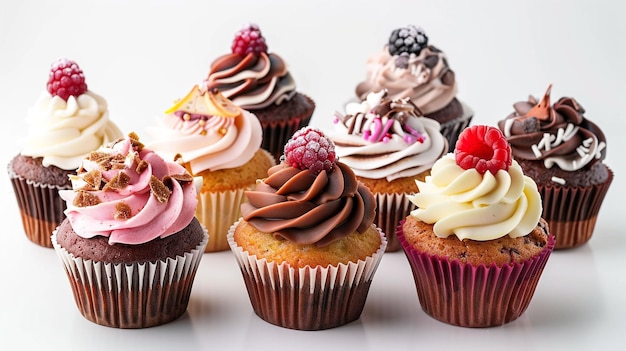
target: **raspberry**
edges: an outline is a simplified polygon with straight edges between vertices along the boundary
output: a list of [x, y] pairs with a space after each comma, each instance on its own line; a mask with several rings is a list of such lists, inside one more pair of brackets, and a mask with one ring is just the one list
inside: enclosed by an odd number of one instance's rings
[[476, 125], [467, 128], [461, 133], [456, 144], [455, 153], [456, 162], [461, 168], [466, 169], [475, 168], [481, 175], [488, 171], [495, 175], [500, 170], [507, 170], [512, 163], [511, 149], [509, 144], [505, 137], [498, 128], [482, 125]]
[[282, 159], [287, 165], [304, 170], [308, 169], [316, 175], [323, 170], [330, 171], [334, 166], [336, 159], [336, 155], [334, 149], [334, 143], [319, 130], [309, 127], [304, 127], [296, 132], [284, 147], [284, 154]]
[[428, 46], [428, 38], [422, 29], [413, 25], [408, 25], [410, 26], [393, 30], [389, 38], [388, 47], [389, 54], [393, 56], [405, 53], [419, 55], [422, 49]]
[[73, 61], [65, 58], [61, 58], [52, 64], [47, 85], [47, 89], [50, 94], [54, 96], [58, 96], [67, 101], [70, 95], [76, 97], [87, 91], [87, 86], [85, 82], [85, 78], [83, 72], [77, 64]]
[[256, 24], [247, 24], [235, 34], [235, 38], [232, 44], [231, 49], [233, 53], [244, 56], [250, 52], [258, 54], [263, 52], [267, 53], [267, 46], [259, 28]]

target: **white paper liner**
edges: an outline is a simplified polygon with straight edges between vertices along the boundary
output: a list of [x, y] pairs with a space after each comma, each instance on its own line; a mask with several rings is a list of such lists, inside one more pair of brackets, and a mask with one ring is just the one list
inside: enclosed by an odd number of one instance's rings
[[11, 161], [7, 167], [8, 175], [13, 187], [26, 237], [34, 243], [44, 247], [52, 248], [50, 237], [53, 231], [62, 221], [65, 217], [64, 211], [66, 207], [65, 201], [59, 196], [58, 191], [63, 190], [71, 189], [70, 185], [66, 187], [40, 183], [23, 177], [14, 172]]
[[160, 325], [171, 321], [179, 317], [186, 311], [195, 275], [208, 240], [207, 229], [203, 227], [204, 237], [200, 244], [182, 256], [151, 262], [144, 262], [128, 264], [117, 264], [83, 259], [72, 254], [58, 244], [55, 230], [51, 238], [52, 243], [65, 269], [79, 310], [88, 320], [101, 325], [120, 328], [144, 328]]
[[258, 259], [255, 255], [251, 255], [234, 241], [234, 233], [236, 226], [240, 223], [241, 219], [231, 226], [228, 235], [228, 243], [239, 265], [248, 291], [252, 306], [256, 314], [267, 322], [286, 328], [305, 330], [319, 330], [337, 327], [358, 319], [363, 309], [372, 279], [385, 251], [387, 240], [383, 232], [378, 228], [381, 244], [377, 251], [364, 260], [336, 265], [295, 268], [286, 263], [268, 262], [266, 258]]
[[[199, 201], [196, 210], [196, 218], [207, 228], [210, 238], [204, 252], [214, 252], [227, 250], [229, 246], [226, 236], [230, 227], [237, 219], [241, 217], [241, 204], [247, 201], [245, 197], [245, 191], [254, 189], [255, 185], [254, 183], [246, 187], [239, 189], [229, 191], [215, 192], [204, 192], [198, 194]], [[266, 150], [262, 150], [271, 162], [271, 167], [276, 164], [272, 155]]]
[[401, 220], [405, 219], [416, 206], [410, 201], [407, 193], [399, 194], [374, 193], [374, 195], [377, 205], [375, 224], [381, 228], [386, 237], [388, 242], [386, 252], [390, 252], [399, 251], [402, 247], [396, 236], [396, 231]]

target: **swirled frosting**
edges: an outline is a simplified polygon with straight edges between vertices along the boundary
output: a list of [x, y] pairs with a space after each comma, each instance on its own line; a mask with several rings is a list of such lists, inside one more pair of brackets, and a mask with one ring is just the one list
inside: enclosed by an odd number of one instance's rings
[[108, 237], [110, 244], [120, 243], [132, 245], [148, 242], [158, 237], [163, 238], [178, 232], [188, 225], [193, 218], [197, 204], [196, 189], [191, 176], [183, 167], [174, 162], [168, 162], [151, 150], [144, 148], [136, 136], [131, 134], [130, 138], [121, 139], [90, 153], [83, 161], [76, 175], [72, 178], [73, 190], [62, 190], [58, 193], [67, 203], [66, 215], [76, 233], [83, 238], [102, 236]]
[[454, 72], [449, 68], [445, 54], [435, 47], [430, 45], [423, 49], [419, 55], [412, 54], [390, 55], [387, 44], [383, 50], [372, 55], [367, 61], [365, 81], [358, 84], [356, 88], [356, 95], [361, 100], [367, 99], [368, 94], [386, 89], [391, 99], [409, 97], [422, 111], [426, 115], [441, 109], [450, 103], [456, 95], [457, 87]]
[[551, 85], [540, 102], [531, 96], [528, 100], [514, 104], [515, 111], [504, 120], [498, 122], [499, 127], [511, 145], [513, 154], [516, 158], [528, 160], [542, 160], [546, 168], [550, 168], [555, 165], [564, 171], [575, 171], [592, 165], [596, 162], [603, 160], [606, 155], [606, 138], [599, 127], [584, 117], [585, 110], [575, 99], [568, 97], [563, 97], [551, 106], [550, 99]]
[[27, 136], [20, 141], [22, 148], [21, 154], [26, 156], [43, 158], [42, 163], [46, 167], [52, 165], [67, 170], [74, 170], [79, 167], [83, 158], [90, 152], [123, 136], [121, 131], [109, 118], [107, 103], [105, 99], [89, 90], [77, 97], [70, 95], [67, 101], [58, 96], [53, 96], [44, 90], [34, 106], [29, 109], [27, 118], [28, 128]]
[[476, 169], [472, 168], [466, 170], [458, 166], [453, 153], [448, 153], [434, 164], [430, 174], [424, 182], [416, 181], [419, 192], [409, 198], [418, 207], [410, 214], [425, 223], [433, 224], [435, 235], [446, 238], [454, 233], [460, 240], [467, 239], [479, 241], [493, 240], [508, 235], [513, 238], [527, 235], [537, 226], [542, 210], [541, 198], [533, 180], [524, 175], [518, 163], [514, 159], [508, 171], [500, 170], [495, 174], [487, 172], [481, 175]]
[[318, 246], [325, 246], [356, 231], [362, 233], [372, 225], [376, 206], [374, 197], [364, 185], [358, 182], [353, 172], [344, 164], [338, 161], [330, 171], [323, 170], [316, 175], [309, 170], [302, 170], [281, 164], [268, 169], [268, 176], [265, 180], [257, 182], [255, 190], [245, 192], [249, 202], [242, 204], [241, 208], [244, 219], [261, 232], [271, 233], [277, 238], [282, 238], [298, 244], [314, 244]]
[[158, 120], [157, 125], [147, 128], [147, 133], [152, 140], [146, 145], [170, 161], [179, 156], [184, 163], [189, 165], [191, 171], [194, 175], [206, 170], [213, 171], [238, 167], [248, 162], [260, 148], [262, 136], [261, 122], [251, 113], [236, 107], [218, 92], [203, 92], [196, 85], [190, 93], [173, 107], [169, 111], [164, 117]]
[[204, 89], [208, 90], [217, 89], [226, 97], [230, 99], [236, 105], [247, 110], [259, 109], [291, 99], [296, 92], [295, 82], [287, 68], [286, 64], [282, 58], [274, 53], [249, 53], [244, 56], [237, 54], [227, 54], [216, 59], [211, 65], [210, 72], [204, 82]]
[[390, 181], [398, 178], [414, 176], [430, 169], [435, 161], [447, 152], [447, 143], [440, 131], [440, 124], [433, 119], [422, 117], [420, 109], [415, 106], [409, 98], [390, 99], [385, 90], [375, 93], [370, 93], [362, 103], [353, 103], [346, 106], [347, 115], [337, 114], [335, 120], [335, 133], [330, 136], [334, 140], [337, 156], [354, 171], [357, 176], [374, 179], [386, 179]]

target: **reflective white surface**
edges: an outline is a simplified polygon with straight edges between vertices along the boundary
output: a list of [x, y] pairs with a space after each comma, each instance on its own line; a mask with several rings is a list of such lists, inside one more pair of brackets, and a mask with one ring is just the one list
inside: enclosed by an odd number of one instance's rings
[[574, 96], [587, 109], [587, 116], [604, 129], [608, 142], [607, 164], [615, 171], [615, 179], [601, 210], [595, 234], [589, 243], [575, 250], [553, 252], [528, 310], [517, 320], [499, 328], [478, 329], [454, 327], [431, 319], [420, 309], [409, 266], [402, 252], [386, 254], [377, 270], [361, 319], [336, 329], [314, 332], [290, 331], [261, 321], [252, 311], [238, 267], [230, 252], [205, 254], [198, 271], [187, 314], [170, 324], [141, 330], [119, 330], [92, 324], [78, 313], [64, 272], [54, 251], [34, 245], [25, 239], [13, 193], [5, 173], [0, 173], [4, 228], [0, 250], [0, 263], [3, 270], [0, 288], [0, 347], [5, 350], [73, 349], [103, 350], [206, 349], [314, 350], [327, 349], [491, 349], [524, 350], [565, 349], [576, 350], [601, 349], [618, 350], [626, 343], [625, 261], [626, 237], [623, 228], [623, 187], [626, 112], [625, 103], [626, 24], [622, 20], [626, 7], [614, 1], [527, 1], [508, 4], [492, 1], [389, 1], [341, 3], [337, 1], [132, 1], [16, 1], [0, 0], [0, 96], [3, 126], [0, 130], [1, 162], [7, 163], [19, 150], [18, 138], [26, 133], [25, 113], [45, 87], [50, 63], [62, 55], [74, 59], [83, 68], [89, 88], [108, 99], [111, 117], [125, 131], [141, 132], [175, 100], [206, 76], [211, 60], [229, 50], [234, 32], [246, 21], [258, 22], [271, 50], [280, 54], [288, 62], [300, 90], [314, 98], [318, 106], [311, 124], [324, 129], [332, 128], [332, 113], [351, 97], [355, 85], [363, 78], [366, 57], [383, 46], [391, 30], [411, 23], [423, 26], [433, 44], [445, 51], [459, 82], [459, 97], [475, 110], [474, 124], [494, 124], [512, 111], [512, 104], [532, 94], [539, 97], [552, 82], [553, 97]]

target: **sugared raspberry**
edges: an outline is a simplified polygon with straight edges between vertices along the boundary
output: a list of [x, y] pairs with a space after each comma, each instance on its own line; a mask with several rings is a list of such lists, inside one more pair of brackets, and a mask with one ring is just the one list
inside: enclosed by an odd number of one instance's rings
[[334, 143], [319, 130], [311, 127], [304, 127], [296, 132], [284, 147], [284, 154], [282, 159], [287, 165], [304, 170], [308, 169], [316, 175], [323, 170], [330, 171], [334, 166], [336, 159], [336, 154], [334, 150]]
[[267, 52], [267, 46], [259, 28], [256, 24], [247, 24], [235, 34], [235, 38], [232, 44], [231, 49], [233, 53], [244, 56], [245, 55], [252, 52], [258, 54], [263, 52]]
[[509, 144], [505, 137], [498, 128], [482, 125], [476, 125], [467, 128], [461, 133], [456, 144], [455, 153], [456, 162], [461, 168], [466, 169], [475, 168], [481, 175], [488, 171], [495, 175], [500, 170], [507, 170], [512, 163], [511, 149]]
[[76, 97], [87, 91], [87, 86], [85, 82], [85, 78], [83, 72], [77, 64], [73, 61], [65, 58], [61, 58], [52, 64], [47, 85], [47, 89], [50, 94], [54, 96], [58, 96], [67, 101], [70, 95]]

